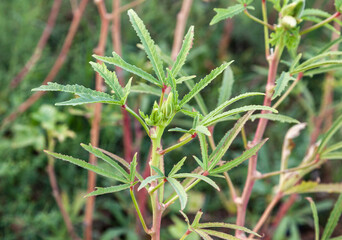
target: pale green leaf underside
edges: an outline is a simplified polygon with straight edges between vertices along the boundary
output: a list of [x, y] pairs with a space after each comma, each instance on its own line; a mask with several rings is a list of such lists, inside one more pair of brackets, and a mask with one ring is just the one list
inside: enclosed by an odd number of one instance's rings
[[249, 233], [255, 235], [259, 237], [261, 237], [260, 235], [255, 232], [252, 231], [247, 228], [243, 227], [233, 224], [226, 223], [220, 222], [210, 222], [206, 223], [201, 223], [196, 226], [199, 228], [211, 228], [215, 227], [222, 228], [226, 228], [243, 231], [247, 233]]
[[268, 111], [275, 113], [279, 112], [277, 110], [270, 107], [265, 106], [261, 105], [249, 105], [247, 106], [246, 106], [238, 108], [224, 112], [206, 120], [201, 122], [204, 126], [208, 126], [212, 125], [217, 122], [218, 122], [223, 119], [228, 117], [234, 115], [244, 112], [251, 111], [255, 111], [259, 110]]
[[342, 151], [338, 152], [335, 152], [323, 153], [321, 156], [322, 159], [337, 160], [342, 160]]
[[150, 60], [154, 70], [157, 76], [161, 83], [165, 82], [164, 81], [165, 75], [162, 62], [157, 53], [156, 47], [154, 41], [152, 40], [150, 35], [143, 22], [138, 16], [131, 8], [129, 11], [128, 9], [128, 14], [132, 25], [141, 41], [144, 47], [145, 52], [146, 52], [148, 57]]
[[116, 176], [110, 172], [97, 166], [90, 164], [82, 160], [69, 156], [56, 153], [47, 151], [45, 150], [46, 153], [58, 159], [66, 161], [83, 168], [96, 173], [96, 174], [104, 176], [110, 178], [126, 183], [126, 180], [123, 178]]
[[221, 232], [219, 232], [214, 230], [204, 229], [200, 229], [204, 232], [212, 236], [213, 236], [226, 240], [240, 240], [239, 238], [235, 237], [232, 235]]
[[85, 197], [95, 196], [100, 195], [111, 193], [112, 193], [124, 190], [130, 188], [131, 185], [129, 184], [121, 184], [123, 185], [119, 185], [110, 187], [103, 188], [101, 187], [97, 187], [95, 191], [88, 193], [90, 194], [85, 195]]
[[213, 80], [227, 68], [233, 61], [230, 61], [232, 62], [222, 64], [221, 66], [211, 71], [211, 73], [202, 79], [197, 83], [195, 85], [189, 93], [183, 97], [184, 98], [180, 101], [179, 106], [181, 107], [193, 98], [198, 93], [202, 90]]
[[187, 202], [187, 197], [185, 189], [183, 187], [178, 181], [173, 178], [167, 178], [167, 180], [175, 191], [178, 196], [180, 201], [182, 211], [185, 207]]
[[187, 173], [179, 173], [181, 174], [176, 174], [172, 177], [177, 178], [197, 178], [202, 180], [207, 183], [213, 187], [217, 190], [220, 191], [220, 188], [219, 187], [214, 181], [207, 177], [199, 174]]
[[273, 121], [277, 121], [285, 123], [296, 123], [296, 124], [300, 123], [299, 121], [295, 119], [284, 115], [278, 114], [256, 114], [251, 116], [251, 120], [254, 121], [256, 119], [262, 118], [267, 119]]
[[134, 65], [132, 65], [123, 60], [119, 55], [114, 52], [112, 53], [113, 57], [106, 57], [95, 55], [92, 56], [97, 59], [107, 63], [112, 64], [119, 67], [140, 77], [150, 82], [159, 86], [161, 86], [163, 85], [159, 83], [159, 81], [150, 74], [139, 68]]
[[62, 85], [57, 83], [53, 83], [51, 82], [46, 85], [43, 85], [37, 88], [32, 89], [32, 91], [59, 91], [63, 92], [72, 93], [79, 96], [78, 98], [72, 99], [68, 101], [67, 101], [55, 104], [58, 105], [77, 105], [91, 103], [96, 103], [98, 102], [103, 103], [116, 104], [120, 104], [120, 100], [118, 99], [114, 99], [114, 97], [106, 93], [101, 92], [90, 89], [76, 84], [74, 85]]
[[342, 183], [321, 184], [317, 183], [319, 182], [307, 181], [303, 181], [298, 185], [294, 186], [284, 192], [287, 194], [298, 193], [311, 193], [316, 192], [335, 193], [342, 193]]
[[164, 176], [158, 175], [154, 175], [150, 176], [143, 180], [140, 185], [138, 189], [139, 192], [142, 188], [143, 188], [148, 184], [152, 182], [153, 181], [164, 178]]
[[195, 229], [194, 231], [199, 235], [200, 235], [201, 238], [205, 240], [213, 240], [208, 234], [201, 230]]
[[216, 108], [205, 116], [202, 120], [202, 122], [206, 122], [207, 120], [216, 116], [222, 112], [225, 108], [234, 103], [242, 99], [249, 97], [261, 95], [266, 95], [263, 93], [255, 92], [251, 92], [249, 93], [245, 93], [237, 96], [222, 103]]

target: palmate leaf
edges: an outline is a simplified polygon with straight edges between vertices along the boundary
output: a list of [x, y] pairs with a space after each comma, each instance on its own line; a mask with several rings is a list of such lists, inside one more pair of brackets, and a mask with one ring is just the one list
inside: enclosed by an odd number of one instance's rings
[[121, 105], [121, 103], [120, 99], [116, 99], [112, 96], [106, 93], [101, 92], [90, 89], [76, 84], [74, 85], [63, 85], [56, 83], [50, 82], [46, 85], [43, 85], [37, 88], [32, 89], [32, 91], [59, 91], [63, 92], [72, 93], [79, 96], [78, 98], [72, 99], [68, 101], [58, 103], [55, 105], [76, 105], [92, 103], [105, 103]]
[[[257, 153], [264, 144], [268, 139], [264, 139], [264, 140], [257, 144], [253, 147], [243, 152], [242, 155], [241, 155], [233, 160], [228, 162], [223, 165], [213, 169], [214, 170], [210, 170], [210, 174], [217, 174], [229, 171], [231, 169], [239, 165], [246, 160], [250, 158]], [[215, 166], [211, 165], [211, 169]]]
[[272, 95], [272, 100], [273, 100], [279, 96], [280, 96], [283, 91], [284, 91], [290, 80], [296, 80], [289, 74], [291, 73], [286, 72], [282, 72], [281, 76], [276, 80], [276, 84], [273, 96]]
[[129, 175], [119, 164], [103, 153], [99, 150], [95, 148], [90, 144], [89, 145], [81, 144], [81, 145], [84, 149], [90, 153], [94, 154], [97, 157], [103, 160], [109, 164], [122, 174], [128, 181], [129, 179]]
[[166, 177], [167, 180], [175, 191], [176, 193], [179, 197], [180, 202], [181, 206], [181, 210], [183, 210], [185, 208], [187, 201], [187, 196], [186, 192], [181, 183], [180, 183], [175, 179], [170, 177]]
[[165, 75], [163, 68], [163, 64], [157, 53], [156, 47], [154, 42], [151, 38], [150, 35], [143, 22], [138, 16], [131, 8], [129, 11], [128, 9], [128, 14], [132, 25], [137, 34], [140, 39], [142, 44], [143, 44], [145, 52], [146, 52], [148, 57], [150, 60], [154, 70], [158, 78], [161, 83], [164, 83]]
[[315, 230], [315, 240], [319, 240], [319, 222], [317, 209], [315, 204], [313, 200], [311, 199], [313, 198], [307, 197], [309, 198], [305, 198], [310, 202], [311, 209], [313, 214]]
[[342, 213], [342, 194], [340, 194], [338, 199], [335, 204], [333, 209], [330, 214], [328, 221], [324, 229], [324, 231], [322, 235], [321, 240], [325, 240], [329, 239], [333, 232], [337, 224]]
[[117, 99], [123, 99], [124, 95], [124, 93], [123, 89], [120, 84], [116, 75], [115, 72], [109, 71], [104, 63], [102, 64], [91, 62], [90, 63], [91, 65], [95, 71], [99, 73], [106, 83], [106, 84], [110, 86], [110, 88], [114, 91], [114, 95], [115, 95]]
[[247, 233], [249, 233], [255, 235], [259, 237], [262, 237], [257, 233], [252, 231], [247, 228], [243, 227], [233, 224], [226, 223], [220, 222], [209, 222], [207, 223], [199, 223], [197, 226], [197, 228], [225, 228], [237, 230], [243, 231]]
[[[233, 61], [232, 61], [228, 63], [224, 63], [219, 67], [211, 71], [211, 73], [202, 79], [197, 83], [195, 85], [189, 93], [183, 97], [184, 98], [180, 101], [179, 106], [181, 107], [193, 98], [198, 93], [202, 90], [213, 80], [227, 68]], [[188, 80], [187, 84], [189, 82]]]
[[58, 159], [66, 161], [83, 168], [94, 172], [99, 175], [100, 175], [117, 180], [124, 183], [127, 183], [127, 180], [121, 177], [117, 176], [110, 172], [97, 166], [90, 164], [82, 160], [69, 156], [56, 153], [45, 150], [44, 152]]
[[238, 114], [243, 112], [260, 110], [274, 112], [272, 113], [276, 113], [278, 112], [277, 110], [270, 107], [265, 106], [261, 105], [247, 105], [249, 106], [244, 106], [239, 108], [233, 109], [223, 113], [219, 114], [208, 119], [204, 121], [201, 121], [201, 125], [202, 124], [205, 126], [209, 126], [214, 124], [230, 116]]
[[95, 55], [93, 55], [93, 57], [99, 60], [107, 63], [112, 64], [121, 68], [138, 76], [152, 83], [161, 87], [162, 87], [162, 84], [154, 77], [150, 74], [139, 68], [124, 61], [119, 55], [114, 52], [112, 53], [113, 57], [107, 57]]
[[216, 116], [222, 112], [225, 108], [234, 103], [240, 100], [248, 97], [261, 95], [265, 95], [264, 93], [252, 92], [248, 93], [245, 93], [237, 96], [229, 100], [225, 101], [222, 103], [216, 108], [205, 116], [202, 120], [202, 122], [206, 122], [207, 120]]
[[175, 62], [172, 67], [171, 69], [173, 76], [177, 76], [180, 70], [184, 64], [186, 60], [186, 58], [191, 48], [193, 43], [194, 33], [194, 28], [195, 27], [191, 26], [188, 31], [184, 38], [182, 46], [180, 52], [179, 52]]
[[299, 121], [295, 119], [284, 115], [278, 114], [256, 114], [251, 116], [251, 120], [254, 121], [256, 119], [262, 118], [267, 119], [273, 121], [277, 121], [285, 123], [296, 123], [296, 124], [300, 123]]
[[228, 18], [231, 18], [238, 14], [242, 13], [243, 12], [245, 8], [243, 5], [244, 4], [237, 4], [235, 5], [234, 5], [225, 9], [223, 8], [214, 8], [214, 10], [216, 13], [216, 14], [212, 20], [211, 19], [210, 25], [216, 24], [217, 23]]
[[233, 72], [230, 66], [228, 66], [223, 73], [222, 84], [219, 90], [219, 96], [217, 106], [219, 106], [229, 99], [230, 99], [233, 87], [234, 81], [234, 77]]
[[211, 154], [209, 158], [210, 163], [211, 161], [211, 165], [210, 169], [211, 169], [217, 165], [217, 164], [221, 159], [227, 151], [230, 146], [243, 127], [250, 117], [252, 115], [253, 111], [249, 111], [249, 112], [239, 119], [232, 129], [226, 133], [219, 143], [216, 148]]
[[173, 178], [195, 178], [200, 179], [207, 183], [213, 187], [217, 190], [220, 191], [220, 189], [216, 183], [214, 181], [207, 177], [199, 174], [189, 173], [179, 173], [181, 174], [177, 174], [173, 175]]
[[125, 184], [109, 187], [104, 188], [100, 187], [96, 187], [96, 190], [84, 196], [87, 197], [101, 195], [105, 194], [112, 193], [120, 191], [127, 189], [129, 189], [131, 185], [131, 184], [126, 183], [128, 184]]

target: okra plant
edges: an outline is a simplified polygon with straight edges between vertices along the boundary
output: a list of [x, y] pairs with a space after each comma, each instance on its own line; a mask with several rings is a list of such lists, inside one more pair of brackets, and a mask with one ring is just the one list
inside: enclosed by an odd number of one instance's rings
[[[249, 92], [231, 98], [224, 90], [220, 91], [217, 107], [209, 112], [199, 93], [222, 73], [230, 71], [229, 67], [233, 62], [225, 62], [201, 79], [195, 80], [193, 76], [188, 76], [183, 68], [194, 40], [194, 26], [190, 27], [184, 38], [183, 44], [175, 61], [162, 52], [152, 39], [143, 22], [133, 10], [128, 11], [131, 23], [139, 38], [153, 69], [153, 74], [127, 62], [115, 52], [109, 57], [93, 55], [99, 61], [90, 63], [93, 68], [104, 80], [111, 90], [109, 93], [96, 91], [79, 85], [61, 85], [53, 82], [32, 90], [35, 91], [60, 91], [75, 94], [76, 98], [55, 104], [64, 106], [94, 103], [112, 104], [122, 108], [138, 120], [151, 142], [151, 149], [149, 162], [150, 176], [143, 178], [136, 168], [140, 159], [136, 153], [132, 159], [123, 159], [100, 148], [91, 145], [81, 144], [84, 149], [107, 163], [106, 167], [101, 168], [76, 158], [48, 151], [44, 151], [51, 156], [69, 162], [115, 181], [115, 186], [99, 187], [94, 191], [87, 194], [88, 197], [128, 190], [144, 231], [154, 240], [160, 239], [161, 222], [166, 209], [179, 200], [180, 210], [184, 210], [188, 200], [187, 192], [202, 180], [219, 191], [220, 189], [215, 180], [227, 176], [227, 172], [249, 159], [251, 170], [246, 183], [247, 189], [243, 196], [234, 199], [238, 206], [238, 217], [237, 224], [219, 222], [199, 223], [203, 213], [200, 209], [191, 224], [187, 216], [181, 211], [188, 225], [188, 229], [180, 239], [186, 239], [192, 231], [204, 239], [215, 237], [223, 239], [242, 239], [247, 232], [251, 236], [261, 237], [256, 231], [252, 231], [244, 227], [245, 210], [256, 176], [256, 159], [257, 153], [267, 140], [262, 137], [268, 120], [296, 123], [298, 121], [288, 116], [278, 114], [277, 108], [294, 86], [287, 89], [288, 82], [293, 81], [296, 85], [302, 77], [319, 73], [340, 65], [342, 60], [326, 59], [332, 56], [342, 56], [341, 52], [328, 52], [329, 46], [316, 56], [300, 63], [302, 54], [296, 54], [301, 35], [320, 27], [316, 26], [301, 31], [299, 24], [305, 17], [324, 16], [320, 11], [304, 10], [305, 1], [301, 0], [292, 2], [276, 0], [271, 1], [279, 15], [279, 23], [271, 25], [267, 22], [266, 1], [262, 0], [263, 6], [264, 20], [257, 19], [248, 12], [252, 7], [252, 0], [239, 0], [237, 5], [224, 9], [216, 9], [217, 13], [211, 24], [244, 12], [250, 17], [265, 26], [265, 36], [266, 56], [269, 63], [269, 74], [265, 93]], [[297, 185], [303, 176], [319, 166], [331, 156], [330, 152], [340, 149], [341, 145], [325, 148], [332, 135], [341, 127], [342, 119], [340, 117], [324, 138], [308, 155], [301, 166], [295, 169], [287, 169], [288, 156], [282, 156], [282, 168], [279, 173], [281, 178], [278, 188], [277, 198], [294, 191], [302, 185]], [[226, 162], [225, 155], [248, 121], [259, 119], [258, 129], [254, 139], [238, 157]], [[182, 166], [189, 158], [185, 156], [177, 161], [168, 158], [168, 153], [185, 145], [194, 139], [198, 139], [201, 155], [193, 157], [197, 164], [191, 172], [181, 172]], [[150, 92], [158, 93], [159, 99], [150, 106], [151, 112], [135, 111], [128, 106], [127, 100], [133, 90], [142, 86]], [[135, 191], [147, 191], [151, 200], [152, 222], [146, 222], [141, 213]], [[218, 122], [236, 121], [235, 125], [225, 133], [216, 146], [213, 138], [213, 128]], [[104, 63], [119, 67], [134, 75], [123, 88], [120, 84], [115, 72], [109, 70]], [[285, 48], [289, 50], [293, 59], [288, 71], [281, 73], [276, 83], [277, 69]], [[264, 96], [264, 105], [247, 105], [233, 109], [231, 105], [243, 99], [258, 96]], [[192, 120], [192, 128], [169, 127], [177, 114], [186, 116]], [[163, 136], [169, 132], [175, 132], [181, 135], [179, 141], [172, 146], [163, 146]], [[237, 231], [236, 237], [210, 228], [229, 228]], [[174, 161], [174, 167], [165, 170], [164, 161]], [[181, 97], [180, 90], [184, 84], [189, 88], [189, 92]], [[164, 190], [166, 185], [170, 185], [174, 192], [167, 196]], [[341, 1], [336, 1], [337, 13], [341, 12]], [[271, 101], [279, 97], [278, 102], [272, 106]], [[294, 126], [302, 130], [303, 124]], [[335, 20], [336, 16], [326, 21]]]

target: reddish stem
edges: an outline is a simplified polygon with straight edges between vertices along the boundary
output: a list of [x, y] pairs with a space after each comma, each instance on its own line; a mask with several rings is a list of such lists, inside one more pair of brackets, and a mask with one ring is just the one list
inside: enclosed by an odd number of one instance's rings
[[[249, 163], [247, 179], [241, 199], [241, 204], [238, 205], [237, 210], [237, 219], [236, 223], [240, 226], [244, 226], [245, 222], [246, 212], [247, 207], [250, 197], [255, 181], [255, 177], [257, 174], [256, 168], [257, 166], [257, 154], [250, 158]], [[271, 100], [275, 84], [275, 80], [279, 61], [279, 48], [276, 48], [275, 52], [269, 58], [269, 69], [267, 82], [266, 89], [266, 94], [264, 98], [263, 106], [271, 106]], [[252, 142], [252, 147], [256, 144], [261, 141], [267, 125], [268, 121], [266, 118], [261, 118], [258, 123], [257, 129], [254, 138]], [[236, 231], [236, 236], [242, 235], [241, 231]], [[261, 114], [268, 113], [268, 111], [262, 111]]]
[[[95, 54], [102, 56], [104, 55], [109, 26], [109, 22], [104, 16], [103, 11], [105, 11], [104, 1], [96, 1], [97, 5], [101, 18], [101, 27], [99, 40], [98, 45], [94, 51]], [[98, 147], [99, 143], [100, 127], [101, 119], [102, 103], [94, 103], [94, 117], [92, 121], [90, 136], [91, 134], [91, 143], [93, 147]], [[84, 236], [86, 240], [92, 240], [92, 232], [93, 216], [95, 201], [95, 196], [87, 198], [85, 213], [84, 222], [85, 229]], [[94, 190], [96, 182], [96, 174], [92, 171], [88, 171], [88, 186], [87, 191], [90, 192]], [[100, 74], [96, 73], [96, 91], [103, 91], [103, 80]], [[89, 163], [96, 166], [97, 160], [96, 155], [90, 154], [89, 159]], [[98, 64], [102, 62], [97, 60]]]

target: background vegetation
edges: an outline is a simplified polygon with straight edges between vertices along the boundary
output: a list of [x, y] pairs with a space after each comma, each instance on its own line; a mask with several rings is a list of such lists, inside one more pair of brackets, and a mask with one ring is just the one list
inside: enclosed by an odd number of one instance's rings
[[[2, 120], [0, 146], [0, 239], [67, 239], [68, 235], [64, 222], [53, 196], [46, 169], [49, 160], [42, 150], [47, 149], [52, 128], [57, 139], [55, 151], [87, 159], [86, 151], [81, 151], [79, 143], [90, 143], [90, 121], [92, 115], [88, 107], [53, 107], [54, 102], [66, 99], [68, 95], [47, 93], [28, 109], [11, 121], [3, 122], [12, 112], [32, 94], [31, 89], [40, 85], [49, 72], [59, 53], [73, 17], [71, 5], [77, 1], [62, 1], [60, 11], [50, 37], [39, 61], [18, 86], [12, 87], [11, 82], [29, 59], [45, 27], [53, 1], [36, 0], [32, 1], [0, 1], [0, 28], [2, 32], [0, 39], [1, 56], [0, 61], [0, 120]], [[264, 56], [263, 27], [255, 24], [242, 15], [230, 20], [209, 27], [209, 23], [215, 13], [212, 9], [216, 7], [226, 7], [233, 1], [209, 0], [194, 0], [187, 23], [195, 26], [195, 47], [190, 53], [186, 67], [188, 72], [203, 76], [224, 61], [235, 60], [232, 69], [235, 79], [233, 96], [249, 91], [263, 91], [267, 72], [267, 63]], [[65, 84], [80, 84], [95, 89], [95, 74], [88, 62], [92, 60], [93, 49], [97, 46], [101, 21], [95, 5], [91, 0], [86, 8], [66, 60], [54, 81]], [[325, 74], [305, 77], [279, 110], [283, 114], [288, 115], [302, 122], [307, 122], [309, 126], [299, 138], [295, 139], [296, 148], [289, 162], [294, 167], [303, 156], [315, 128], [314, 115], [319, 111]], [[97, 197], [94, 218], [94, 239], [137, 239], [134, 211], [127, 202], [128, 193]], [[175, 0], [145, 0], [134, 9], [144, 21], [152, 35], [164, 52], [171, 52], [177, 15], [183, 2]], [[63, 202], [78, 234], [81, 235], [87, 185], [87, 172], [71, 165], [58, 161], [54, 165]], [[186, 210], [187, 214], [195, 213], [200, 207], [206, 214], [204, 218], [211, 221], [234, 221], [236, 210], [226, 185], [222, 180], [220, 187], [224, 189], [219, 194], [202, 183], [194, 189]], [[307, 195], [299, 195], [285, 218], [280, 222], [273, 239], [313, 239], [313, 221], [310, 206], [304, 198]], [[100, 147], [123, 157], [123, 147], [120, 109], [104, 104], [100, 135]], [[289, 124], [271, 123], [266, 134], [271, 140], [261, 149], [258, 170], [264, 173], [279, 170], [280, 147]], [[272, 188], [277, 182], [277, 178], [257, 181], [249, 204], [247, 226], [254, 226], [266, 206], [266, 200], [272, 193]], [[138, 66], [145, 64], [147, 58], [136, 45], [139, 41], [129, 23], [127, 14], [123, 12], [121, 16], [122, 32], [122, 50], [125, 60]], [[163, 223], [162, 239], [178, 239], [186, 227], [182, 217], [175, 208]], [[324, 28], [306, 35], [300, 48], [312, 54], [331, 40], [331, 31]], [[341, 163], [333, 160], [307, 178], [314, 179], [320, 178], [322, 182], [341, 182]], [[323, 227], [333, 205], [336, 195], [325, 194], [310, 194], [316, 202]], [[211, 107], [215, 107], [218, 90], [221, 85], [219, 79], [202, 93]], [[229, 173], [238, 189], [242, 187], [246, 176], [246, 162]], [[335, 73], [334, 103], [342, 102], [342, 70]], [[306, 1], [309, 6], [315, 5], [329, 12], [333, 11], [333, 1], [318, 1]], [[155, 99], [142, 95], [129, 98], [130, 105], [135, 106], [138, 101], [146, 105]], [[217, 139], [221, 138], [225, 130], [232, 126], [229, 122], [217, 125], [215, 132]], [[139, 154], [143, 160], [147, 157], [150, 143], [142, 140]], [[233, 157], [238, 155], [243, 144], [239, 137], [229, 154]], [[197, 151], [197, 144], [191, 143], [182, 149], [184, 156]], [[178, 134], [169, 134], [165, 144], [179, 138]], [[108, 39], [105, 55], [111, 55], [113, 48]], [[97, 185], [104, 186], [110, 183], [98, 176]], [[191, 127], [191, 122], [175, 119], [186, 127]], [[253, 133], [254, 125], [249, 123], [245, 131]], [[342, 224], [334, 234], [342, 235]], [[258, 7], [253, 14], [261, 16]], [[171, 157], [179, 159], [176, 151]], [[123, 6], [130, 1], [122, 1]]]

